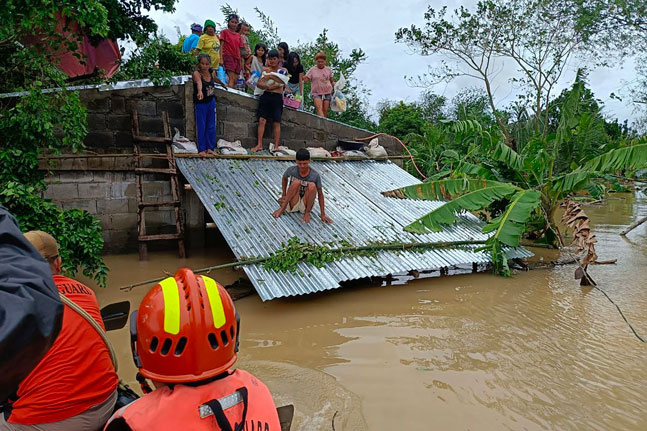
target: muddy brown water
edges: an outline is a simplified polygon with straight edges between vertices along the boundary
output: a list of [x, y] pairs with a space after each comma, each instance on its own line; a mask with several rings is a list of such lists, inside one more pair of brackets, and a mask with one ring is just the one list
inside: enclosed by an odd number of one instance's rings
[[[365, 284], [312, 296], [263, 302], [255, 294], [235, 302], [241, 317], [241, 352], [236, 366], [251, 371], [268, 384], [278, 405], [292, 403], [296, 408], [293, 430], [332, 430], [333, 415], [335, 430], [647, 430], [647, 347], [634, 337], [615, 309], [599, 291], [580, 288], [573, 278], [573, 266], [517, 274], [507, 279], [486, 274], [476, 274], [414, 280], [393, 287]], [[647, 198], [639, 195], [614, 195], [605, 205], [585, 207], [599, 240], [598, 251], [601, 260], [618, 258], [618, 264], [592, 267], [589, 273], [616, 302], [639, 333], [647, 337], [647, 226], [641, 226], [623, 239], [616, 232], [647, 212]], [[234, 258], [224, 244], [204, 251], [193, 251], [191, 258], [180, 262], [172, 252], [151, 253], [149, 262], [138, 262], [136, 255], [106, 256], [111, 271], [106, 289], [97, 289], [101, 305], [128, 298], [136, 307], [148, 288], [140, 287], [127, 294], [118, 290], [118, 286], [162, 275], [184, 265], [196, 268], [229, 262]], [[126, 328], [109, 334], [119, 353], [122, 379], [136, 387]], [[234, 282], [241, 274], [231, 269], [211, 274], [223, 284]]]

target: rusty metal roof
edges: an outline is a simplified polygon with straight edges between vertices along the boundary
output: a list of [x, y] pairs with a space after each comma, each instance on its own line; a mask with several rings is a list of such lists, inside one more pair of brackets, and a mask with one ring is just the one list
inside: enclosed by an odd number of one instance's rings
[[[219, 228], [237, 258], [266, 257], [280, 248], [292, 237], [296, 236], [303, 242], [320, 245], [335, 243], [345, 240], [358, 247], [377, 242], [399, 242], [403, 243], [483, 240], [488, 237], [481, 232], [482, 222], [468, 212], [461, 216], [460, 221], [441, 232], [420, 235], [404, 232], [404, 226], [440, 205], [439, 201], [402, 200], [384, 197], [380, 192], [418, 183], [417, 179], [391, 162], [363, 161], [313, 161], [311, 166], [321, 174], [326, 205], [326, 214], [335, 221], [330, 226], [320, 221], [318, 202], [314, 206], [311, 223], [305, 224], [300, 220], [301, 214], [288, 214], [274, 220], [272, 214], [278, 207], [277, 200], [280, 196], [282, 173], [295, 162], [270, 160], [178, 158], [176, 162]], [[452, 249], [441, 249], [421, 251], [381, 251], [374, 255], [339, 259], [321, 268], [302, 262], [296, 272], [283, 273], [265, 270], [261, 264], [243, 266], [244, 270], [263, 300], [311, 293], [338, 288], [341, 281], [406, 273], [411, 270], [430, 270], [491, 261], [487, 253], [472, 251], [475, 246], [463, 246]], [[528, 257], [533, 254], [522, 248], [508, 250], [509, 257]]]

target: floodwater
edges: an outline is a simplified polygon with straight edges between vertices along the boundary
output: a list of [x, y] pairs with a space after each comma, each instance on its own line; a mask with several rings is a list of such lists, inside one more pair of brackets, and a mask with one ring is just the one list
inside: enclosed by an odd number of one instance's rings
[[[278, 405], [295, 404], [294, 430], [647, 430], [647, 347], [633, 335], [613, 305], [598, 291], [580, 287], [573, 278], [574, 266], [563, 267], [519, 273], [507, 279], [486, 274], [476, 274], [420, 279], [393, 286], [359, 285], [318, 295], [265, 302], [253, 295], [235, 302], [241, 317], [241, 351], [237, 366], [252, 372], [268, 384]], [[615, 195], [604, 205], [585, 207], [599, 241], [597, 248], [600, 260], [618, 259], [617, 264], [592, 266], [589, 273], [621, 308], [638, 333], [647, 338], [647, 225], [643, 225], [623, 239], [616, 233], [640, 216], [647, 215], [647, 200], [644, 195]], [[97, 291], [101, 305], [128, 298], [136, 307], [148, 288], [142, 286], [127, 294], [117, 290], [122, 285], [163, 275], [162, 270], [173, 272], [178, 266], [204, 267], [234, 260], [225, 245], [198, 253], [181, 263], [171, 252], [151, 253], [149, 262], [139, 263], [135, 255], [106, 257], [111, 270], [108, 289]], [[119, 352], [122, 378], [136, 387], [126, 328], [109, 334]], [[210, 274], [224, 284], [234, 282], [241, 273], [230, 270]], [[555, 256], [538, 249], [536, 253], [551, 257]]]

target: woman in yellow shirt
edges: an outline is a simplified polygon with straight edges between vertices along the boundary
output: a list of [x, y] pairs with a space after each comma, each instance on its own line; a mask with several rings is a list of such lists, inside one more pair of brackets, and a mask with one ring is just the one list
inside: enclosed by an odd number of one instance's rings
[[197, 55], [202, 52], [208, 54], [211, 58], [213, 67], [217, 68], [221, 65], [220, 50], [220, 41], [215, 32], [215, 23], [209, 19], [205, 21], [204, 28], [204, 32], [200, 37], [194, 54]]

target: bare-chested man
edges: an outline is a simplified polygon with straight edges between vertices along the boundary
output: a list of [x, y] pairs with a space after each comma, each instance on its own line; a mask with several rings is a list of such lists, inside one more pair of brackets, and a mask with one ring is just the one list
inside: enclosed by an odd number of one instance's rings
[[307, 223], [310, 221], [310, 215], [316, 197], [319, 201], [321, 220], [326, 223], [332, 223], [331, 219], [325, 215], [325, 205], [320, 174], [310, 167], [310, 154], [307, 149], [302, 148], [297, 151], [296, 156], [296, 165], [287, 169], [283, 175], [282, 182], [282, 195], [279, 200], [280, 208], [272, 214], [276, 218], [280, 217], [286, 210], [289, 212], [300, 212], [304, 214], [302, 220]]
[[262, 151], [263, 147], [262, 142], [266, 124], [268, 120], [273, 121], [274, 141], [276, 147], [280, 146], [280, 124], [282, 116], [283, 106], [283, 94], [285, 83], [271, 74], [272, 72], [287, 76], [287, 69], [278, 66], [279, 54], [277, 50], [269, 50], [267, 61], [267, 67], [263, 71], [264, 75], [257, 81], [257, 87], [265, 91], [260, 97], [257, 114], [259, 121], [257, 132], [257, 144], [250, 152]]

